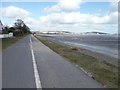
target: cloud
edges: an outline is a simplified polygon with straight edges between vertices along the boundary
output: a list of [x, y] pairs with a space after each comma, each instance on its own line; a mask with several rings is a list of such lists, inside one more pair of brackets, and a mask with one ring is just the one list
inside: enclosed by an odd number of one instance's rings
[[40, 21], [39, 20], [35, 20], [35, 19], [31, 17], [26, 17], [28, 18], [23, 19], [26, 25], [33, 31], [39, 30], [40, 25]]
[[[117, 30], [116, 28], [118, 21], [118, 13], [116, 9], [116, 3], [115, 6], [112, 4], [111, 3], [111, 7], [115, 7], [114, 8], [111, 13], [110, 11], [108, 14], [106, 14], [101, 16], [99, 15], [93, 14], [89, 14], [81, 13], [79, 10], [80, 6], [83, 1], [84, 0], [59, 0], [59, 2], [57, 4], [50, 7], [46, 7], [44, 10], [47, 12], [52, 12], [47, 14], [49, 15], [42, 16], [40, 17], [40, 21], [39, 19], [37, 20], [33, 18], [31, 12], [28, 11], [24, 9], [13, 6], [6, 7], [0, 8], [0, 11], [2, 11], [2, 15], [4, 18], [15, 19], [13, 20], [20, 18], [32, 29], [30, 30], [62, 30], [75, 31], [79, 31], [80, 33], [80, 30], [87, 31], [89, 30], [87, 29], [94, 30], [100, 30], [100, 29], [104, 30], [111, 29], [111, 33], [115, 28], [117, 32]], [[112, 26], [114, 25], [116, 25], [114, 29]]]
[[110, 2], [110, 12], [114, 12], [118, 11], [118, 9], [119, 3], [117, 2]]
[[47, 12], [57, 12], [61, 11], [61, 7], [60, 9], [59, 5], [55, 5], [51, 7], [48, 7], [44, 8], [44, 11]]
[[120, 2], [118, 2], [118, 12], [120, 12]]
[[15, 21], [17, 19], [22, 19], [28, 27], [30, 27], [31, 30], [38, 30], [39, 28], [40, 21], [39, 20], [35, 20], [32, 16], [32, 13], [24, 9], [13, 6], [7, 6], [9, 7], [4, 7], [0, 8], [1, 12], [2, 12], [1, 16], [4, 18], [5, 18], [9, 21], [10, 20], [11, 21]]
[[93, 30], [98, 31], [109, 32], [113, 33], [116, 32], [117, 34], [118, 28], [117, 30], [118, 22], [118, 9], [117, 4], [118, 6], [117, 0], [115, 1], [111, 0], [110, 3], [110, 7], [108, 12], [106, 11], [107, 13], [103, 15], [95, 14], [91, 14], [81, 13], [79, 9], [80, 9], [80, 6], [83, 2], [83, 0], [69, 0], [71, 1], [63, 0], [59, 0], [59, 2], [57, 4], [50, 7], [46, 7], [44, 10], [47, 12], [49, 12], [48, 15], [40, 17], [41, 26], [41, 30], [66, 30], [76, 32], [93, 31]]
[[81, 5], [82, 0], [59, 0], [59, 4], [57, 4], [61, 7], [59, 8], [70, 11], [76, 10], [80, 8], [80, 3]]
[[39, 29], [41, 31], [68, 31], [77, 33], [84, 32], [98, 31], [103, 32], [114, 33], [118, 33], [118, 27], [117, 29], [118, 25], [116, 24], [82, 24], [78, 23], [76, 24], [63, 24], [65, 25], [57, 24], [53, 25], [55, 24], [53, 24], [49, 26], [41, 25]]
[[57, 4], [50, 7], [46, 7], [44, 10], [47, 12], [51, 12], [48, 15], [40, 17], [40, 20], [41, 24], [51, 25], [52, 24], [79, 24], [77, 23], [86, 24], [117, 24], [118, 22], [118, 18], [117, 5], [118, 5], [116, 1], [118, 0], [116, 0], [114, 3], [113, 0], [110, 0], [110, 10], [111, 10], [108, 14], [101, 16], [94, 14], [85, 14], [80, 12], [79, 9], [82, 2], [83, 4], [83, 0], [59, 0]]
[[77, 32], [80, 33], [78, 32], [94, 31], [108, 32], [113, 33], [117, 33], [118, 31], [117, 27], [118, 25], [118, 13], [117, 11], [108, 13], [104, 15], [100, 16], [102, 15], [90, 14], [88, 14], [82, 13], [78, 11], [75, 11], [71, 12], [61, 12], [51, 13], [45, 16], [40, 17], [40, 30], [45, 31], [56, 30], [54, 31], [59, 30], [57, 31], [62, 30], [64, 30], [73, 32]]
[[65, 11], [69, 12], [78, 10], [80, 8], [80, 4], [84, 1], [82, 0], [59, 0], [57, 4], [50, 7], [46, 7], [44, 10], [46, 11], [44, 12], [54, 12]]
[[21, 18], [22, 19], [27, 17], [31, 15], [31, 13], [21, 8], [20, 8], [13, 6], [7, 6], [9, 7], [4, 7], [0, 8], [0, 11], [3, 13], [1, 13], [3, 17], [12, 18]]
[[118, 12], [114, 12], [110, 14], [107, 14], [103, 16], [100, 16], [88, 14], [83, 14], [79, 12], [62, 12], [60, 13], [53, 13], [46, 16], [44, 16], [40, 17], [41, 24], [51, 24], [49, 23], [53, 24], [57, 23], [58, 24], [75, 24], [79, 23], [84, 24], [116, 24], [118, 21]]

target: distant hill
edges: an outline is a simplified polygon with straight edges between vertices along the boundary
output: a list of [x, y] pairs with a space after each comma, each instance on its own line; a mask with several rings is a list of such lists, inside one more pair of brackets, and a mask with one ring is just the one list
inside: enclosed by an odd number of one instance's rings
[[85, 32], [85, 34], [107, 34], [109, 33], [99, 32], [94, 31], [92, 32]]

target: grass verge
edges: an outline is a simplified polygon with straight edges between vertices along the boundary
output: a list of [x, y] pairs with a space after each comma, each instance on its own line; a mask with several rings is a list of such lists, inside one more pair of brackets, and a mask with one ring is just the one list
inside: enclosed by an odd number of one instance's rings
[[40, 41], [51, 49], [59, 54], [71, 62], [77, 65], [93, 75], [95, 80], [96, 80], [101, 83], [106, 87], [111, 88], [118, 88], [118, 69], [110, 66], [99, 60], [98, 60], [95, 58], [91, 56], [86, 55], [80, 52], [80, 48], [72, 47], [72, 48], [69, 46], [64, 46], [60, 44], [53, 41], [50, 41], [43, 37], [37, 36], [35, 37], [38, 38]]
[[1, 39], [1, 44], [2, 46], [1, 45], [2, 50], [4, 50], [8, 47], [13, 44], [20, 39], [26, 36], [26, 35], [22, 36], [19, 36], [15, 37], [5, 38]]

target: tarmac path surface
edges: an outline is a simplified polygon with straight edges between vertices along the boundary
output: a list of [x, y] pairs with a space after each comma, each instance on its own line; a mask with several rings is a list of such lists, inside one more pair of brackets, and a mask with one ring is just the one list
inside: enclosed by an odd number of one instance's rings
[[7, 48], [2, 54], [2, 87], [5, 88], [103, 88], [103, 86], [99, 83], [87, 75], [81, 70], [76, 67], [68, 61], [50, 49], [39, 41], [33, 36], [31, 35], [29, 35], [25, 37], [17, 42], [13, 45]]

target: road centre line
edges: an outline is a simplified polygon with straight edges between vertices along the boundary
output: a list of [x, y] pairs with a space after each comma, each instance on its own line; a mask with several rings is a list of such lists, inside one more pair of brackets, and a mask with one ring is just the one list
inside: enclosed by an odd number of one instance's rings
[[30, 48], [32, 56], [33, 65], [34, 71], [35, 80], [36, 88], [41, 88], [42, 90], [42, 87], [40, 79], [38, 72], [38, 71], [35, 58], [33, 49], [32, 45], [32, 41], [30, 36]]

